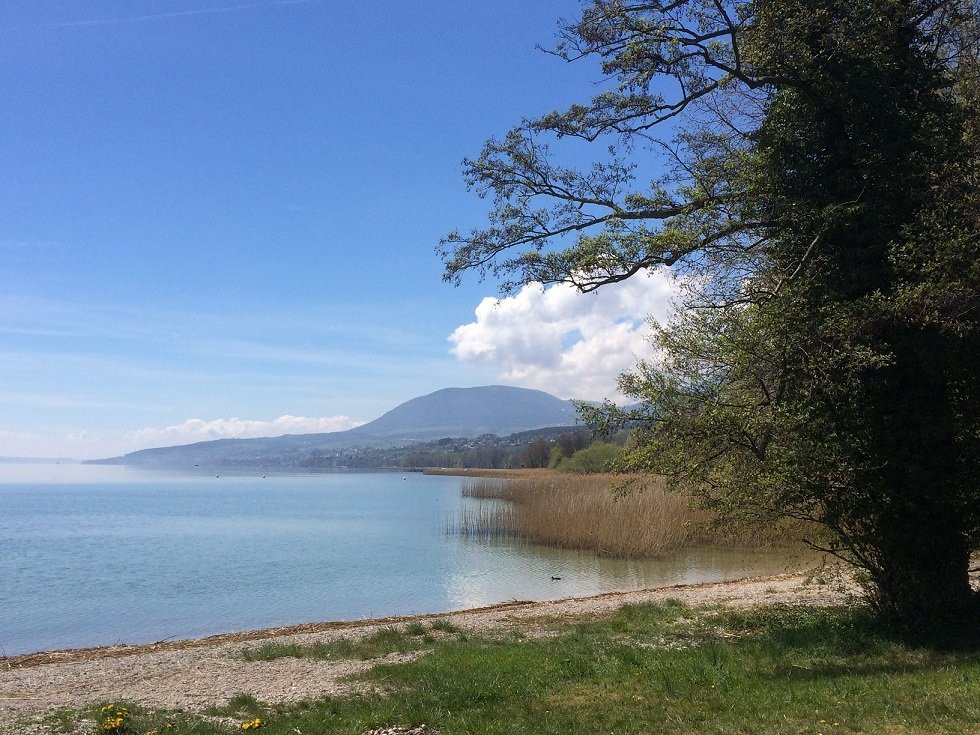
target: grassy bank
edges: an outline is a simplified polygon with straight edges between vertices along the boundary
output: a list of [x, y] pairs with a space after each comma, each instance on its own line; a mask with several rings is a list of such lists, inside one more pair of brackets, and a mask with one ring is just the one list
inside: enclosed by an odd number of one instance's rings
[[708, 512], [692, 509], [689, 498], [667, 491], [660, 477], [642, 478], [628, 493], [617, 492], [616, 487], [624, 481], [621, 476], [596, 474], [580, 475], [552, 472], [466, 480], [463, 486], [463, 496], [509, 501], [505, 504], [494, 503], [462, 510], [450, 531], [464, 535], [491, 537], [514, 536], [539, 544], [592, 551], [603, 556], [638, 558], [656, 556], [687, 545], [714, 544], [736, 545], [746, 543], [754, 547], [797, 543], [804, 532], [799, 526], [773, 526], [762, 531], [754, 528], [746, 538], [730, 530], [721, 530]]
[[[815, 608], [697, 609], [671, 602], [628, 606], [604, 619], [573, 623], [545, 620], [551, 635], [529, 638], [513, 632], [477, 636], [456, 630], [401, 626], [370, 642], [322, 649], [254, 650], [255, 666], [278, 656], [323, 657], [381, 655], [393, 651], [415, 651], [413, 661], [381, 664], [360, 676], [368, 693], [285, 705], [264, 704], [244, 693], [203, 716], [144, 710], [137, 702], [84, 713], [99, 725], [120, 723], [102, 732], [212, 735], [258, 729], [270, 735], [359, 734], [384, 726], [429, 726], [421, 732], [553, 734], [582, 733], [980, 733], [980, 654], [973, 650], [939, 652], [912, 648], [890, 641], [878, 632], [866, 610], [859, 608]], [[77, 726], [78, 713], [67, 713], [50, 720], [67, 731]]]

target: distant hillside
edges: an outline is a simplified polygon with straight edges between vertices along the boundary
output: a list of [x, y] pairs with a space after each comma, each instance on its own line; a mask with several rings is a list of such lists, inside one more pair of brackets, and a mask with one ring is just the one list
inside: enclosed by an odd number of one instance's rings
[[573, 426], [577, 424], [577, 414], [573, 404], [541, 391], [503, 386], [486, 386], [471, 388], [449, 388], [407, 401], [373, 421], [349, 431], [249, 439], [224, 439], [178, 446], [141, 450], [120, 457], [97, 461], [103, 463], [170, 467], [211, 466], [307, 466], [311, 459], [332, 458], [336, 464], [342, 464], [347, 449], [392, 446], [447, 437], [474, 437], [486, 434], [505, 435], [547, 427]]
[[447, 388], [403, 403], [373, 421], [343, 433], [353, 437], [420, 440], [447, 437], [473, 437], [484, 434], [504, 435], [549, 426], [569, 426], [577, 423], [577, 413], [571, 402], [559, 399], [543, 391], [504, 386], [486, 386], [470, 388]]

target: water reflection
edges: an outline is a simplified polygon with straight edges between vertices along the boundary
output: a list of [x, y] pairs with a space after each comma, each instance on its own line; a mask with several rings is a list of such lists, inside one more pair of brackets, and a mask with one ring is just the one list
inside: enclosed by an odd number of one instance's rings
[[[479, 553], [463, 554], [462, 558], [471, 562], [472, 566], [458, 570], [447, 578], [447, 598], [454, 609], [483, 606], [511, 599], [530, 600], [546, 600], [686, 584], [708, 583], [751, 577], [767, 576], [817, 567], [823, 556], [805, 549], [781, 549], [760, 551], [711, 547], [697, 547], [684, 549], [658, 559], [630, 560], [599, 558], [591, 554], [507, 541], [478, 540], [470, 539], [466, 543], [479, 549]], [[496, 558], [494, 565], [485, 564], [488, 556]]]

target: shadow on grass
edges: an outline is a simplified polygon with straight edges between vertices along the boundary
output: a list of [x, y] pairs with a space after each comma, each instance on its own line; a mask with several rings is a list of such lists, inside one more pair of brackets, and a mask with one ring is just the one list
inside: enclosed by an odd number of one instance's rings
[[968, 633], [956, 632], [941, 638], [910, 638], [889, 628], [867, 607], [823, 608], [787, 608], [774, 607], [761, 610], [729, 611], [720, 616], [725, 625], [774, 662], [774, 674], [792, 679], [905, 674], [947, 666], [980, 662], [980, 638], [975, 630]]

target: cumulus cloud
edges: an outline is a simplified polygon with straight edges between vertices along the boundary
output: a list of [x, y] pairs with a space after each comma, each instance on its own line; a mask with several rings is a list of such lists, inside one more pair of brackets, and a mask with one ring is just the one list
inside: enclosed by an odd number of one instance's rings
[[179, 424], [160, 429], [146, 428], [135, 432], [132, 438], [134, 444], [143, 447], [180, 444], [226, 438], [252, 438], [288, 434], [321, 433], [347, 430], [356, 427], [364, 422], [355, 421], [346, 416], [338, 416], [311, 418], [288, 415], [284, 415], [270, 421], [250, 420], [236, 418], [209, 420], [189, 419]]
[[626, 281], [584, 294], [565, 284], [545, 288], [538, 284], [527, 285], [516, 294], [502, 299], [484, 298], [475, 310], [476, 321], [459, 326], [449, 337], [453, 353], [461, 360], [495, 366], [502, 382], [546, 391], [559, 396], [586, 399], [618, 398], [615, 383], [618, 375], [634, 366], [638, 358], [652, 357], [653, 349], [647, 340], [649, 329], [645, 319], [667, 320], [677, 293], [677, 282], [664, 270], [641, 271]]

